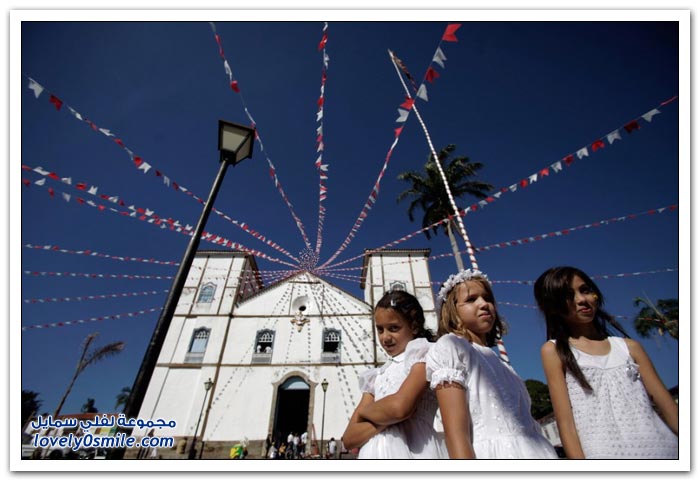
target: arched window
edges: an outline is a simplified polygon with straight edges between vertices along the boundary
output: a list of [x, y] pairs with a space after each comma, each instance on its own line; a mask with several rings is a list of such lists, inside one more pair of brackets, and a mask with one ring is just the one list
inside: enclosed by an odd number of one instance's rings
[[207, 283], [201, 288], [197, 303], [212, 303], [216, 289], [216, 285], [212, 283]]
[[323, 329], [323, 336], [322, 362], [340, 362], [340, 354], [341, 332], [336, 329]]
[[269, 364], [271, 361], [273, 346], [275, 332], [273, 330], [265, 329], [257, 332], [255, 343], [255, 349], [252, 358], [252, 362], [256, 364]]
[[192, 363], [197, 363], [202, 362], [210, 334], [210, 329], [206, 328], [200, 328], [194, 330], [186, 358], [185, 357], [185, 362]]

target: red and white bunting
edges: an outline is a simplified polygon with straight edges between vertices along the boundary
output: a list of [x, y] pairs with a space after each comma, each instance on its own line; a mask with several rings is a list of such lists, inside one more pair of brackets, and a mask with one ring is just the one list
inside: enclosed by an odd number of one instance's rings
[[322, 39], [319, 45], [319, 49], [322, 53], [321, 83], [319, 97], [317, 102], [318, 106], [317, 117], [318, 126], [316, 130], [316, 139], [318, 156], [314, 164], [319, 174], [319, 205], [317, 235], [315, 250], [317, 257], [320, 252], [322, 244], [322, 239], [323, 227], [325, 219], [325, 210], [323, 203], [327, 197], [327, 188], [324, 182], [327, 178], [328, 164], [323, 163], [324, 146], [323, 131], [323, 115], [325, 103], [325, 86], [326, 86], [329, 57], [326, 50], [326, 46], [328, 41], [328, 23], [324, 21]]
[[73, 297], [57, 297], [33, 299], [24, 299], [23, 302], [29, 304], [60, 302], [67, 302], [91, 300], [98, 300], [114, 298], [131, 297], [151, 295], [160, 294], [169, 292], [169, 290], [162, 290], [160, 291], [152, 291], [134, 292], [111, 294], [92, 295]]
[[[153, 217], [146, 219], [145, 216], [139, 216], [136, 211], [129, 212], [120, 210], [90, 201], [86, 201], [79, 197], [75, 197], [76, 202], [81, 205], [88, 205], [97, 209], [102, 212], [106, 210], [120, 215], [137, 219], [159, 227], [162, 229], [167, 229], [189, 236], [194, 235], [189, 224], [184, 227], [178, 221], [170, 218], [166, 219], [154, 219]], [[259, 251], [247, 247], [241, 244], [213, 234], [204, 232], [201, 237], [202, 239], [220, 246], [243, 251], [268, 260], [295, 268], [298, 267], [290, 263], [269, 256]], [[63, 198], [66, 202], [70, 202], [71, 196], [65, 193], [61, 193]]]
[[107, 258], [115, 260], [157, 264], [166, 265], [178, 266], [180, 262], [172, 261], [163, 261], [152, 259], [147, 259], [139, 257], [123, 256], [110, 255], [101, 253], [87, 249], [83, 250], [73, 250], [65, 249], [55, 245], [42, 245], [24, 244], [23, 247], [31, 249], [40, 250], [70, 254], [80, 255], [103, 258]]
[[[73, 108], [68, 105], [68, 109], [71, 115], [80, 121], [88, 124], [91, 129], [102, 134], [113, 141], [123, 149], [129, 156], [137, 170], [147, 173], [150, 171], [157, 177], [161, 177], [163, 181], [162, 184], [168, 187], [172, 186], [175, 191], [183, 193], [191, 197], [199, 203], [203, 205], [205, 201], [183, 186], [174, 181], [159, 170], [152, 168], [151, 164], [146, 162], [127, 147], [122, 140], [118, 138], [108, 129], [99, 127], [91, 121], [87, 119]], [[36, 99], [46, 89], [28, 76], [29, 81], [28, 88], [34, 92]], [[296, 258], [273, 242], [268, 244], [265, 239], [263, 242], [288, 256], [293, 260], [299, 262]], [[99, 196], [103, 199], [124, 206], [123, 202], [118, 200], [118, 196]], [[59, 109], [63, 105], [63, 101], [58, 100], [56, 96], [52, 94], [52, 98], [51, 103]], [[46, 172], [42, 170], [36, 172], [58, 180], [58, 176], [50, 172]], [[61, 178], [61, 181], [72, 186], [72, 181], [70, 177], [65, 178]], [[87, 191], [95, 196], [97, 192], [97, 188], [93, 186]], [[64, 193], [63, 198], [69, 201], [71, 196]], [[220, 216], [224, 215], [221, 211], [214, 209], [215, 213]], [[295, 217], [298, 226], [301, 222]]]
[[146, 279], [164, 280], [173, 279], [173, 276], [150, 275], [128, 274], [104, 274], [86, 273], [64, 272], [58, 272], [36, 271], [25, 270], [23, 274], [27, 275], [45, 277], [72, 277], [97, 278], [110, 278], [129, 279], [133, 280], [137, 279], [141, 280]]
[[22, 326], [22, 331], [33, 329], [39, 329], [69, 326], [91, 322], [107, 320], [114, 320], [129, 317], [134, 317], [159, 311], [163, 308], [161, 307], [156, 307], [147, 309], [121, 314], [93, 317], [88, 319], [64, 321], [58, 322]]
[[270, 176], [289, 210], [299, 230], [307, 249], [311, 250], [311, 246], [303, 224], [295, 212], [293, 207], [286, 194], [276, 173], [276, 169], [265, 149], [259, 130], [255, 121], [246, 104], [245, 99], [237, 82], [233, 77], [230, 66], [223, 51], [222, 40], [216, 30], [216, 26], [214, 22], [209, 22], [216, 41], [219, 48], [219, 54], [224, 63], [225, 70], [229, 78], [230, 86], [233, 91], [237, 93], [243, 107], [244, 111], [250, 122], [252, 127], [256, 129], [255, 140], [257, 141], [261, 151], [265, 157], [268, 164]]

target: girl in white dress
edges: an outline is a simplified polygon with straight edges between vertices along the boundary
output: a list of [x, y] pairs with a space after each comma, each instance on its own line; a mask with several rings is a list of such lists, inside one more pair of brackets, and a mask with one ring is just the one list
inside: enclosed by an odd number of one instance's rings
[[426, 360], [426, 374], [431, 388], [436, 392], [450, 458], [483, 459], [557, 459], [555, 450], [542, 434], [541, 427], [532, 417], [530, 411], [530, 398], [524, 383], [510, 365], [501, 360], [491, 347], [505, 332], [505, 327], [496, 309], [492, 288], [486, 276], [477, 270], [466, 269], [448, 278], [438, 293], [441, 302], [439, 332], [441, 336], [431, 349]]
[[[594, 282], [582, 271], [573, 267], [558, 267], [547, 270], [539, 277], [534, 286], [536, 301], [546, 320], [548, 341], [541, 348], [542, 360], [558, 427], [567, 458], [678, 459], [678, 407], [666, 389], [641, 345], [628, 337], [613, 317], [603, 310], [603, 295]], [[608, 323], [620, 331], [626, 338], [609, 337]], [[662, 415], [663, 420], [653, 411], [652, 400]]]
[[350, 449], [360, 448], [358, 459], [425, 459], [446, 458], [446, 453], [442, 433], [436, 433], [434, 426], [437, 404], [435, 396], [428, 388], [425, 375], [425, 357], [429, 349], [433, 335], [424, 325], [425, 321], [423, 311], [417, 299], [405, 291], [392, 291], [385, 294], [375, 307], [374, 316], [379, 341], [390, 358], [382, 367], [369, 370], [360, 376], [360, 385], [363, 395], [349, 422], [342, 439], [344, 445]]

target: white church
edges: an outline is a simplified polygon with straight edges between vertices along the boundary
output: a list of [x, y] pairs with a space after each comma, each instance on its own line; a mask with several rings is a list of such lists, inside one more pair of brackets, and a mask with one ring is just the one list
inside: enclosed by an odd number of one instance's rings
[[[437, 320], [428, 262], [429, 249], [393, 249], [365, 252], [361, 281], [365, 299], [360, 299], [305, 270], [263, 287], [254, 256], [238, 251], [199, 251], [190, 271], [139, 413], [139, 419], [175, 421], [175, 428], [159, 429], [155, 436], [173, 436], [176, 443], [187, 437], [186, 453], [161, 449], [159, 453], [162, 458], [185, 458], [196, 431], [196, 457], [206, 459], [228, 459], [230, 447], [238, 443], [247, 443], [250, 457], [261, 457], [267, 435], [285, 440], [290, 432], [308, 433], [309, 452], [313, 455], [332, 437], [339, 442], [350, 417], [361, 397], [358, 380], [360, 373], [385, 362], [387, 358], [378, 341], [372, 320], [372, 307], [387, 290], [404, 289], [417, 297], [425, 311], [428, 327], [436, 332]], [[132, 435], [143, 436], [149, 433], [136, 429]], [[136, 452], [127, 452], [126, 458], [136, 457]], [[322, 388], [324, 379], [327, 383], [326, 392]]]

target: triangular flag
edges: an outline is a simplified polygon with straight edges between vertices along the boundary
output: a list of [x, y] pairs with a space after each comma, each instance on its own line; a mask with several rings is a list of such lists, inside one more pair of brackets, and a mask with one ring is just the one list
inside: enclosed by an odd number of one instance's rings
[[328, 39], [327, 34], [324, 33], [322, 38], [318, 46], [318, 49], [319, 51], [325, 48], [326, 44]]
[[577, 157], [580, 159], [584, 158], [582, 157], [587, 157], [589, 154], [586, 146], [576, 152]]
[[66, 202], [69, 202], [71, 197], [70, 195], [66, 193], [62, 193], [62, 196]]
[[538, 174], [536, 173], [534, 174], [533, 174], [529, 177], [529, 181], [531, 184], [537, 181], [538, 179]]
[[639, 130], [640, 128], [639, 121], [635, 120], [624, 125], [624, 128], [627, 132], [631, 134], [634, 130]]
[[35, 98], [38, 98], [41, 94], [43, 92], [44, 88], [35, 81], [34, 80], [30, 78], [28, 88], [34, 91]]
[[46, 180], [47, 179], [43, 178], [38, 180], [37, 181], [33, 183], [35, 183], [35, 185], [43, 186], [45, 184]]
[[415, 100], [407, 97], [403, 103], [399, 106], [407, 110], [411, 110], [414, 104]]
[[563, 159], [567, 166], [570, 166], [574, 161], [574, 155], [572, 154], [570, 154]]
[[230, 84], [231, 89], [237, 93], [240, 93], [240, 89], [239, 89], [237, 80], [233, 80]]
[[446, 56], [444, 54], [440, 48], [441, 47], [438, 47], [432, 60], [443, 68], [445, 68], [444, 63], [445, 60], [447, 60]]
[[138, 170], [141, 170], [145, 172], [143, 173], [147, 173], [151, 168], [151, 165], [146, 162], [143, 162], [138, 168]]
[[401, 123], [406, 122], [407, 119], [409, 114], [409, 111], [401, 109], [397, 109], [399, 113], [399, 117], [395, 121]]
[[52, 94], [49, 99], [51, 103], [55, 106], [56, 110], [60, 110], [61, 107], [63, 103], [60, 99]]
[[607, 135], [606, 137], [609, 144], [614, 144], [612, 143], [616, 140], [621, 140], [621, 136], [620, 135], [619, 130], [616, 129], [616, 130], [608, 134]]
[[438, 78], [439, 76], [438, 72], [434, 70], [431, 65], [426, 73], [425, 79], [432, 83], [434, 79]]
[[642, 116], [647, 122], [651, 122], [653, 116], [662, 113], [657, 109], [652, 109], [652, 110], [648, 112]]
[[416, 97], [420, 98], [425, 101], [428, 102], [427, 88], [426, 88], [425, 84], [421, 84], [416, 94]]
[[456, 42], [458, 41], [456, 36], [454, 34], [461, 26], [461, 24], [449, 24], [446, 29], [442, 37], [442, 41]]
[[599, 139], [595, 141], [594, 141], [592, 145], [592, 149], [594, 153], [595, 152], [600, 149], [604, 148], [605, 143], [601, 140]]

